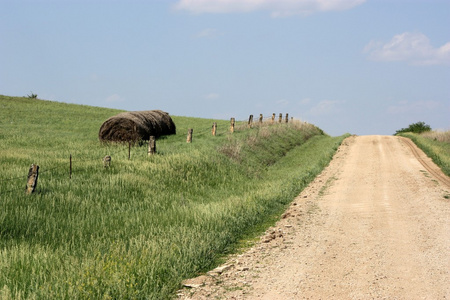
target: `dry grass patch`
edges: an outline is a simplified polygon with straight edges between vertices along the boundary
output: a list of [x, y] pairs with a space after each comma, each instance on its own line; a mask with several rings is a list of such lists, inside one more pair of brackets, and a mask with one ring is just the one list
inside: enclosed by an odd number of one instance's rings
[[420, 135], [423, 136], [423, 137], [437, 141], [442, 142], [450, 143], [450, 130], [444, 131], [439, 130], [435, 130], [433, 131], [425, 132]]

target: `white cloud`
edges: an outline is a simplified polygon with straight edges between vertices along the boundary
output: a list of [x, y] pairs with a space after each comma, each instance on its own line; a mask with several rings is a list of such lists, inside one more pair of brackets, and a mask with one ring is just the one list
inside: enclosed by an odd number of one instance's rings
[[215, 29], [209, 28], [207, 28], [197, 33], [196, 37], [199, 38], [210, 38], [215, 37], [219, 35], [219, 32]]
[[344, 102], [340, 101], [324, 100], [322, 101], [321, 101], [315, 106], [310, 109], [309, 114], [315, 116], [324, 115], [328, 115], [330, 114], [339, 112], [340, 110], [338, 106], [340, 104]]
[[365, 2], [367, 0], [180, 0], [173, 6], [179, 10], [185, 10], [195, 14], [208, 13], [239, 13], [256, 11], [261, 10], [265, 10], [270, 12], [272, 17], [278, 17], [294, 15], [308, 15], [315, 12], [347, 10], [352, 8]]
[[285, 107], [289, 105], [291, 103], [287, 100], [285, 99], [281, 99], [279, 100], [278, 100], [275, 102], [277, 106]]
[[413, 102], [405, 101], [401, 101], [396, 104], [388, 107], [387, 112], [390, 114], [405, 114], [418, 113], [422, 113], [425, 111], [432, 111], [438, 109], [440, 105], [440, 103], [435, 101], [417, 101]]
[[311, 99], [309, 98], [304, 98], [300, 100], [299, 103], [299, 104], [303, 105], [307, 105], [307, 104], [311, 103]]
[[430, 43], [429, 37], [421, 33], [414, 33], [406, 32], [394, 36], [389, 42], [385, 43], [377, 41], [372, 41], [365, 47], [364, 52], [368, 53], [368, 57], [373, 60], [380, 61], [405, 61], [413, 65], [435, 65], [450, 64], [450, 42], [438, 48], [434, 48]]
[[93, 73], [89, 75], [89, 79], [92, 81], [96, 81], [100, 78], [99, 77], [96, 73]]
[[204, 96], [206, 97], [203, 98], [210, 100], [218, 99], [220, 96], [219, 94], [215, 93], [210, 93]]
[[108, 103], [115, 103], [122, 102], [125, 100], [122, 97], [117, 94], [114, 94], [109, 96], [104, 100]]

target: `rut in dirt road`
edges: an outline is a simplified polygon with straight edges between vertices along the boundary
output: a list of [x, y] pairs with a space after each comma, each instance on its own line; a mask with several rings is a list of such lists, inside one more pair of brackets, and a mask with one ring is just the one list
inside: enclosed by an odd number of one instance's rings
[[[403, 138], [390, 136], [361, 136], [346, 139], [331, 163], [315, 181], [298, 196], [274, 228], [270, 229], [260, 242], [243, 254], [231, 257], [227, 264], [231, 267], [221, 274], [215, 273], [198, 278], [202, 287], [181, 291], [180, 298], [188, 299], [450, 299], [450, 203], [448, 197], [450, 188], [444, 180], [434, 177], [434, 171], [441, 172], [416, 147], [413, 151]], [[417, 155], [422, 156], [419, 162]]]

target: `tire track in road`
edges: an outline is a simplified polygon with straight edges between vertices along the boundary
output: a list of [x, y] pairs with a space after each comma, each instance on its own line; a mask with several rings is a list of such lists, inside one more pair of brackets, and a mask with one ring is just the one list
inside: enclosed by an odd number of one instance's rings
[[420, 149], [419, 149], [411, 139], [403, 137], [399, 137], [411, 150], [413, 154], [416, 158], [432, 176], [433, 176], [448, 187], [450, 187], [450, 178], [446, 175], [438, 168], [436, 166], [428, 156]]

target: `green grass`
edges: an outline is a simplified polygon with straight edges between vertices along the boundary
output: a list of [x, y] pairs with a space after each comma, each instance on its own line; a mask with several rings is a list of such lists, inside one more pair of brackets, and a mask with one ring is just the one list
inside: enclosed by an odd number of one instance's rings
[[442, 138], [448, 136], [448, 133], [430, 132], [420, 134], [410, 133], [402, 133], [398, 135], [400, 135], [409, 138], [431, 158], [435, 164], [439, 166], [444, 173], [448, 176], [450, 176], [450, 143], [448, 138]]
[[[102, 121], [121, 111], [110, 109], [23, 98], [0, 96], [0, 298], [33, 299], [163, 299], [172, 297], [183, 279], [194, 276], [211, 268], [226, 254], [235, 251], [240, 241], [256, 235], [275, 222], [290, 202], [328, 163], [344, 137], [328, 137], [314, 126], [302, 123], [264, 126], [247, 129], [244, 123], [238, 124], [235, 134], [228, 134], [229, 121], [172, 116], [177, 127], [177, 134], [156, 140], [158, 155], [147, 157], [147, 145], [132, 147], [129, 161], [127, 145], [100, 144], [97, 135]], [[32, 196], [25, 195], [26, 174], [32, 162], [41, 166], [37, 190]], [[111, 168], [104, 169], [101, 158], [107, 155], [112, 155]], [[193, 144], [186, 144], [187, 128], [194, 128]], [[218, 122], [218, 135], [214, 138], [210, 133], [212, 121]], [[73, 155], [73, 174], [69, 180], [69, 154]]]

